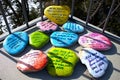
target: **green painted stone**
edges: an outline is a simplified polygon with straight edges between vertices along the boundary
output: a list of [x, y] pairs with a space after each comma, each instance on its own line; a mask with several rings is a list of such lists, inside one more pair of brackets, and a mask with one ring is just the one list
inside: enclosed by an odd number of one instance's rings
[[29, 44], [33, 47], [38, 49], [42, 47], [49, 42], [49, 36], [48, 36], [45, 34], [39, 31], [36, 31], [32, 33], [29, 35]]
[[48, 62], [47, 69], [49, 74], [53, 76], [57, 76], [66, 77], [72, 75], [72, 74], [74, 70], [74, 68], [77, 62], [78, 62], [78, 58], [75, 52], [69, 49], [61, 48], [56, 48], [54, 47], [49, 50], [47, 56], [48, 54]]

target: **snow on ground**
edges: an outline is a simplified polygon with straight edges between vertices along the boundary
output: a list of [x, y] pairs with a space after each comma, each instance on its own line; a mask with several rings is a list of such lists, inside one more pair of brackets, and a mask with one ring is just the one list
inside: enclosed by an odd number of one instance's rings
[[[34, 0], [28, 0], [29, 10], [30, 12], [32, 9], [33, 8], [37, 10], [39, 6], [39, 2], [38, 2]], [[4, 32], [3, 33], [7, 31], [5, 22], [4, 21], [2, 14], [1, 16], [0, 14], [0, 31]], [[8, 16], [6, 17], [8, 22], [11, 29], [13, 29], [13, 26], [16, 24], [12, 23], [11, 18], [12, 17], [6, 14], [8, 13], [4, 13]], [[11, 6], [15, 9], [13, 10], [17, 10], [18, 9], [15, 3]], [[9, 7], [8, 9], [8, 12], [11, 13], [12, 13], [12, 11]], [[13, 1], [15, 0], [11, 0], [11, 3], [15, 2]], [[19, 0], [20, 2], [22, 1], [20, 0]]]
[[39, 2], [34, 3], [34, 0], [28, 0], [29, 10], [31, 11], [32, 8], [37, 9], [39, 6]]

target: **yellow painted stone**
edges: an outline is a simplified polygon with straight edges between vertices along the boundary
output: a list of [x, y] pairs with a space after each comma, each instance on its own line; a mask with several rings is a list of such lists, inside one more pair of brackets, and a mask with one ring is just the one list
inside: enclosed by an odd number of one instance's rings
[[67, 6], [50, 6], [48, 7], [44, 10], [44, 12], [45, 16], [50, 20], [56, 23], [56, 24], [61, 25], [65, 23], [68, 19], [70, 12], [70, 8]]

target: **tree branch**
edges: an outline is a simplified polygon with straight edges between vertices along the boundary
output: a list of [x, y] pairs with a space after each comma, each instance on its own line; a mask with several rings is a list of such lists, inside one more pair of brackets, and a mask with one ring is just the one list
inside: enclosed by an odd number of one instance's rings
[[84, 0], [83, 5], [84, 3], [85, 12], [87, 12], [87, 9], [85, 0]]
[[91, 16], [90, 15], [90, 20], [93, 18], [100, 8], [102, 4], [103, 0], [101, 1], [100, 2], [98, 6]]
[[[120, 2], [116, 7], [111, 13], [112, 16], [119, 7], [120, 7]], [[105, 19], [97, 26], [99, 27], [103, 25], [106, 19]]]

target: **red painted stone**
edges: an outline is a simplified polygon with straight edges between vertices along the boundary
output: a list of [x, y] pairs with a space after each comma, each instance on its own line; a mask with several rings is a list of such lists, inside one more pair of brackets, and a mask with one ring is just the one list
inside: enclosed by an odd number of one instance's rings
[[19, 60], [17, 64], [17, 69], [18, 69], [23, 72], [35, 72], [43, 69], [46, 65], [48, 61], [46, 54], [41, 51], [37, 50], [33, 50], [31, 51], [19, 58]]

